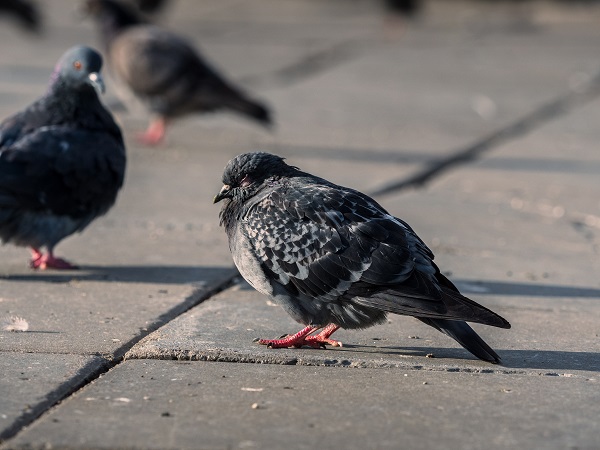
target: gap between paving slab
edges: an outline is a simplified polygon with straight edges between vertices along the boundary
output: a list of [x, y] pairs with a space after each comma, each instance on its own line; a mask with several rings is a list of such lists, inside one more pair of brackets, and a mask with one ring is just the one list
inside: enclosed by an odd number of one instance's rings
[[[52, 407], [97, 377], [99, 373], [105, 373], [110, 367], [110, 363], [102, 357], [67, 354], [59, 356], [57, 364], [44, 358], [45, 354], [24, 353], [17, 362], [7, 353], [0, 353], [0, 364], [3, 374], [0, 380], [0, 387], [21, 392], [24, 398], [31, 399], [31, 403], [35, 400], [41, 399], [35, 404], [29, 404], [17, 415], [12, 412], [21, 409], [21, 405], [11, 405], [9, 398], [3, 398], [2, 415], [3, 422], [14, 417], [13, 422], [0, 432], [0, 443], [16, 435], [21, 429], [34, 421]], [[48, 392], [47, 385], [56, 382], [56, 374], [66, 367], [76, 373]], [[43, 364], [39, 360], [44, 360]]]
[[[41, 416], [78, 391], [123, 361], [124, 354], [141, 340], [175, 318], [183, 314], [199, 304], [231, 286], [238, 275], [233, 268], [231, 274], [222, 282], [209, 290], [197, 289], [192, 294], [169, 310], [159, 316], [136, 336], [118, 348], [110, 355], [94, 356], [78, 370], [75, 376], [69, 378], [47, 394], [36, 404], [29, 407], [14, 419], [13, 423], [0, 432], [0, 444], [16, 436], [22, 429], [35, 421]], [[43, 353], [38, 353], [37, 356], [43, 356]]]
[[253, 76], [248, 76], [239, 80], [241, 84], [254, 89], [267, 88], [286, 87], [302, 81], [310, 77], [339, 65], [357, 56], [361, 49], [357, 43], [352, 41], [343, 41], [325, 49], [314, 52], [289, 65], [269, 73]]
[[[418, 449], [444, 448], [455, 449], [533, 448], [597, 448], [596, 419], [600, 411], [600, 392], [596, 385], [584, 380], [549, 376], [543, 384], [528, 376], [498, 374], [492, 377], [474, 373], [412, 372], [384, 369], [352, 369], [323, 368], [316, 373], [315, 368], [302, 366], [246, 365], [221, 363], [143, 360], [127, 361], [44, 417], [10, 443], [13, 448], [41, 449], [56, 448], [136, 448], [271, 449], [292, 448], [297, 449], [336, 448], [363, 449], [401, 448]], [[580, 406], [589, 403], [589, 414], [582, 415]]]
[[578, 107], [593, 100], [600, 95], [600, 73], [598, 73], [589, 80], [579, 85], [562, 95], [537, 108], [529, 114], [498, 130], [471, 145], [453, 152], [449, 156], [433, 162], [427, 167], [410, 176], [395, 182], [389, 183], [371, 192], [371, 196], [380, 196], [395, 193], [404, 189], [422, 187], [446, 171], [457, 166], [466, 164], [475, 160], [481, 155], [508, 142], [522, 137], [550, 121], [566, 115]]

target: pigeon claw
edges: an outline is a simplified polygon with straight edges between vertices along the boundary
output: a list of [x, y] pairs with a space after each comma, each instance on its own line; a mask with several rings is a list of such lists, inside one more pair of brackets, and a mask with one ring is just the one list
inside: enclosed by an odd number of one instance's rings
[[317, 342], [311, 341], [307, 341], [303, 339], [300, 340], [296, 339], [293, 340], [288, 337], [283, 339], [259, 339], [258, 343], [262, 345], [266, 345], [268, 349], [285, 348], [300, 348], [306, 345], [315, 348], [324, 348], [324, 344]]
[[74, 270], [79, 268], [77, 266], [72, 264], [64, 259], [55, 257], [51, 254], [44, 254], [34, 250], [32, 258], [30, 262], [30, 267], [37, 270], [55, 269], [62, 270]]
[[307, 336], [305, 339], [308, 345], [313, 345], [311, 344], [316, 343], [324, 349], [326, 345], [330, 345], [333, 347], [343, 347], [343, 345], [341, 341], [339, 341], [323, 337], [319, 334], [320, 335], [312, 336]]
[[342, 342], [328, 338], [340, 327], [333, 324], [329, 324], [324, 328], [322, 332], [316, 335], [310, 335], [320, 328], [313, 326], [309, 326], [294, 335], [284, 335], [277, 339], [259, 339], [258, 343], [272, 349], [277, 348], [292, 348], [290, 347], [300, 348], [304, 346], [309, 346], [318, 349], [325, 349], [327, 344], [336, 347], [342, 347]]

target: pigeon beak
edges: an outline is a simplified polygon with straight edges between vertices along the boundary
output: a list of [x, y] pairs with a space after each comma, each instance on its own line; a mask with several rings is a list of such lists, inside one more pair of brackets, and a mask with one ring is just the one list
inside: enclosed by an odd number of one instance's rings
[[94, 87], [99, 94], [103, 94], [105, 91], [105, 87], [103, 79], [100, 74], [96, 72], [93, 72], [89, 74], [88, 79], [90, 80], [90, 84]]
[[228, 185], [224, 185], [220, 191], [214, 198], [213, 200], [213, 204], [215, 204], [219, 202], [225, 198], [229, 197], [229, 194], [232, 188]]

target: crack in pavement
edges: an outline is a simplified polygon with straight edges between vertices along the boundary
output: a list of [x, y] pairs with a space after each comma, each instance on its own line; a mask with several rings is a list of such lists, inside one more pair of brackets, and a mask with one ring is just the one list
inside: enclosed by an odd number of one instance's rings
[[35, 405], [28, 406], [13, 422], [0, 433], [0, 445], [17, 435], [22, 429], [35, 421], [45, 413], [57, 405], [62, 401], [97, 378], [102, 374], [106, 372], [112, 367], [110, 362], [100, 357], [93, 357], [89, 362], [78, 371], [75, 375], [46, 394], [44, 398]]
[[59, 385], [36, 404], [29, 407], [0, 433], [0, 445], [4, 445], [9, 440], [13, 438], [26, 427], [30, 425], [85, 387], [103, 375], [123, 362], [125, 353], [143, 339], [154, 332], [167, 323], [208, 299], [232, 286], [239, 276], [237, 270], [221, 282], [209, 290], [198, 289], [182, 301], [158, 317], [136, 336], [118, 348], [111, 355], [92, 355], [92, 360], [79, 370], [77, 374]]
[[246, 76], [237, 80], [242, 85], [255, 89], [262, 88], [267, 88], [286, 87], [300, 82], [325, 71], [338, 66], [352, 59], [357, 56], [360, 46], [355, 41], [347, 40], [336, 44], [328, 48], [311, 53], [291, 64], [265, 74]]
[[517, 139], [553, 120], [566, 115], [578, 107], [595, 99], [600, 95], [600, 71], [587, 82], [583, 83], [554, 99], [540, 106], [530, 113], [503, 127], [474, 143], [456, 151], [446, 158], [439, 159], [421, 170], [410, 176], [397, 181], [386, 184], [368, 193], [372, 196], [380, 196], [387, 195], [410, 188], [421, 188], [450, 169], [472, 162], [485, 153], [506, 143]]

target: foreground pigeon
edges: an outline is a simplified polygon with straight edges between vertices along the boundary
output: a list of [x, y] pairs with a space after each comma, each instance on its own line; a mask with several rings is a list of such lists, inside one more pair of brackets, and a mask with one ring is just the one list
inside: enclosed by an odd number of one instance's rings
[[213, 202], [225, 201], [220, 214], [221, 224], [225, 226], [233, 259], [243, 277], [258, 291], [273, 298], [297, 321], [307, 326], [297, 334], [278, 339], [262, 339], [258, 342], [274, 348], [309, 346], [342, 345], [329, 337], [339, 328], [365, 328], [385, 321], [387, 312], [413, 316], [453, 338], [480, 359], [498, 364], [500, 358], [472, 329], [465, 320], [510, 329], [510, 324], [503, 318], [460, 294], [456, 287], [441, 273], [433, 261], [433, 253], [405, 222], [389, 214], [375, 201], [363, 193], [331, 183], [286, 164], [281, 157], [261, 152], [243, 154], [231, 160], [224, 169], [223, 179], [224, 185]]
[[145, 133], [139, 136], [140, 140], [147, 145], [157, 144], [163, 140], [168, 122], [179, 116], [195, 112], [205, 112], [223, 109], [230, 110], [249, 117], [266, 126], [271, 124], [270, 112], [263, 105], [249, 98], [240, 90], [225, 80], [220, 74], [201, 58], [189, 42], [173, 33], [160, 28], [142, 23], [140, 19], [127, 5], [111, 0], [88, 0], [87, 9], [96, 19], [99, 24], [111, 71], [138, 98], [148, 105], [153, 117]]
[[[126, 161], [124, 144], [120, 129], [98, 99], [97, 90], [103, 91], [104, 87], [100, 72], [102, 61], [100, 54], [88, 47], [78, 46], [70, 49], [60, 58], [52, 75], [46, 94], [24, 110], [6, 119], [0, 126], [0, 239], [5, 243], [31, 247], [33, 254], [31, 267], [41, 269], [49, 268], [68, 269], [75, 267], [68, 262], [54, 256], [53, 251], [56, 244], [64, 238], [83, 229], [95, 218], [107, 212], [114, 202], [123, 183]], [[47, 247], [47, 253], [42, 252], [43, 247]]]

